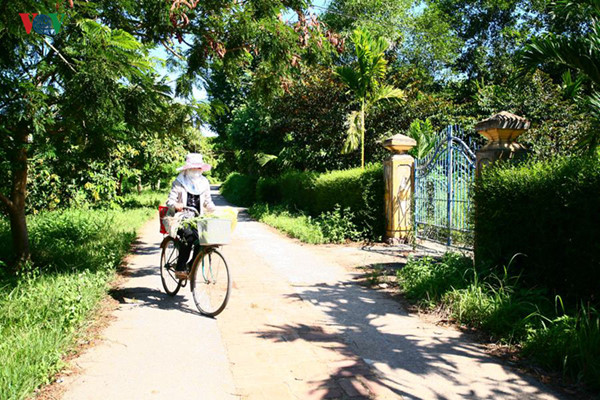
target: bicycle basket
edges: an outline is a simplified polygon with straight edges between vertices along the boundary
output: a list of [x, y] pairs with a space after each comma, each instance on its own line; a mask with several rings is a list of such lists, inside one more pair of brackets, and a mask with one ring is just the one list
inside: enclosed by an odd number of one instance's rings
[[160, 229], [160, 233], [165, 235], [168, 234], [167, 230], [164, 224], [163, 219], [167, 216], [168, 208], [169, 207], [163, 206], [159, 206], [158, 210], [159, 210]]
[[231, 220], [225, 219], [206, 219], [204, 220], [198, 221], [197, 228], [198, 226], [199, 242], [203, 245], [217, 245], [228, 244], [231, 239]]

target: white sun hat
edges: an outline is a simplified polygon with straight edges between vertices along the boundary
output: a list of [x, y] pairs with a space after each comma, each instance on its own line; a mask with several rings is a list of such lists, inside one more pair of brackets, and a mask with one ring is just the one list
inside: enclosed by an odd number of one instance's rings
[[186, 157], [185, 164], [181, 167], [176, 170], [183, 171], [191, 169], [199, 169], [203, 171], [209, 171], [212, 167], [208, 164], [204, 163], [202, 155], [199, 153], [189, 153]]

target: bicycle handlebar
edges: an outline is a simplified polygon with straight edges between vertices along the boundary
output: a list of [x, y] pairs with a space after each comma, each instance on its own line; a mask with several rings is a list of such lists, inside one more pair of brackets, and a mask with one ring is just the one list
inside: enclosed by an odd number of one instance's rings
[[190, 210], [194, 212], [195, 216], [199, 216], [200, 215], [197, 209], [193, 208], [194, 207], [184, 206], [183, 209], [188, 210]]

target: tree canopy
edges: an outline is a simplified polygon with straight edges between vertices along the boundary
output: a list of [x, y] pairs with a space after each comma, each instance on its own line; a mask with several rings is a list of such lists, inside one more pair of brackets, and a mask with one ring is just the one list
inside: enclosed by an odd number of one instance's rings
[[[379, 161], [383, 155], [380, 139], [398, 132], [435, 132], [448, 123], [461, 123], [467, 130], [474, 122], [502, 109], [526, 115], [534, 125], [525, 137], [537, 158], [594, 148], [600, 107], [597, 93], [597, 6], [593, 0], [551, 2], [514, 0], [333, 0], [325, 7], [314, 7], [306, 0], [197, 1], [167, 0], [67, 1], [62, 3], [28, 0], [18, 3], [6, 2], [0, 21], [0, 171], [0, 202], [2, 211], [10, 217], [17, 258], [27, 259], [26, 213], [71, 204], [117, 202], [121, 193], [138, 184], [155, 184], [170, 176], [186, 151], [200, 149], [211, 154], [221, 178], [230, 171], [277, 174], [289, 168], [316, 171], [354, 166], [353, 157], [339, 153], [361, 143], [364, 162]], [[34, 24], [33, 14], [57, 14], [37, 23], [59, 21], [61, 29], [40, 34], [34, 28], [27, 33], [25, 19]], [[174, 86], [159, 78], [157, 66], [162, 63], [149, 55], [159, 46], [167, 55], [164, 67], [178, 72]], [[390, 88], [403, 88], [403, 102], [376, 102], [396, 92]], [[193, 86], [204, 86], [209, 101], [198, 103], [194, 98]], [[218, 136], [212, 139], [203, 138], [198, 129], [207, 122]], [[426, 121], [428, 129], [418, 130], [415, 120]]]

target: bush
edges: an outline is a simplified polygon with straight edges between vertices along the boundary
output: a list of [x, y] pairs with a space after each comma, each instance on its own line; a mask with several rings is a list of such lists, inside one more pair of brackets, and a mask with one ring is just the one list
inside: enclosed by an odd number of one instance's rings
[[437, 261], [430, 257], [426, 257], [418, 259], [411, 258], [404, 268], [397, 272], [397, 277], [400, 284], [406, 297], [411, 300], [416, 301], [422, 305], [432, 307], [441, 300], [444, 294], [454, 288], [461, 288], [467, 286], [465, 274], [473, 269], [473, 265], [472, 260], [468, 258], [455, 253], [446, 253], [441, 260]]
[[351, 212], [349, 208], [342, 210], [340, 206], [336, 205], [333, 211], [328, 211], [323, 213], [317, 218], [316, 223], [321, 229], [326, 240], [333, 243], [342, 243], [347, 239], [356, 241], [366, 238], [364, 231], [359, 230], [353, 221], [354, 219], [354, 213]]
[[338, 206], [332, 211], [321, 214], [319, 217], [315, 218], [306, 215], [300, 212], [290, 212], [285, 206], [279, 205], [271, 206], [264, 203], [259, 203], [252, 206], [249, 210], [250, 214], [259, 221], [274, 227], [284, 232], [290, 236], [298, 239], [304, 242], [313, 244], [332, 243], [343, 243], [346, 239], [359, 240], [364, 237], [364, 233], [358, 230], [351, 220], [352, 213], [347, 210], [342, 211]]
[[288, 172], [277, 178], [261, 178], [257, 185], [257, 200], [274, 204], [284, 204], [293, 209], [297, 209], [317, 218], [325, 213], [343, 210], [346, 215], [351, 216], [350, 220], [363, 235], [373, 239], [377, 239], [383, 236], [385, 224], [384, 209], [384, 190], [383, 169], [380, 163], [367, 166], [364, 170], [360, 168], [317, 174], [310, 172]]
[[256, 189], [257, 179], [251, 176], [234, 172], [229, 175], [221, 187], [221, 193], [228, 201], [238, 206], [247, 207], [251, 206], [254, 202]]
[[484, 169], [481, 177], [477, 179], [474, 191], [475, 210], [476, 256], [478, 262], [497, 266], [506, 265], [509, 258], [518, 253], [523, 253], [527, 257], [518, 257], [513, 272], [522, 275], [523, 283], [530, 287], [541, 285], [567, 296], [572, 300], [576, 298], [600, 299], [600, 289], [600, 208], [600, 162], [594, 158], [562, 158], [543, 162], [532, 162], [518, 166], [505, 165]]
[[273, 204], [278, 204], [282, 203], [283, 199], [280, 188], [278, 184], [278, 179], [270, 177], [262, 177], [258, 179], [256, 187], [256, 200], [258, 203]]
[[309, 211], [306, 205], [314, 203], [315, 181], [318, 175], [310, 172], [289, 171], [276, 178], [260, 178], [257, 184], [257, 189], [256, 198], [258, 202], [265, 202], [271, 204], [284, 204], [300, 210]]
[[382, 236], [385, 227], [384, 208], [384, 188], [383, 169], [381, 164], [368, 165], [364, 170], [358, 168], [321, 174], [315, 182], [315, 197], [312, 205], [311, 214], [317, 214], [327, 211], [333, 210], [337, 203], [343, 209], [349, 208], [356, 216], [355, 221], [376, 235]]

